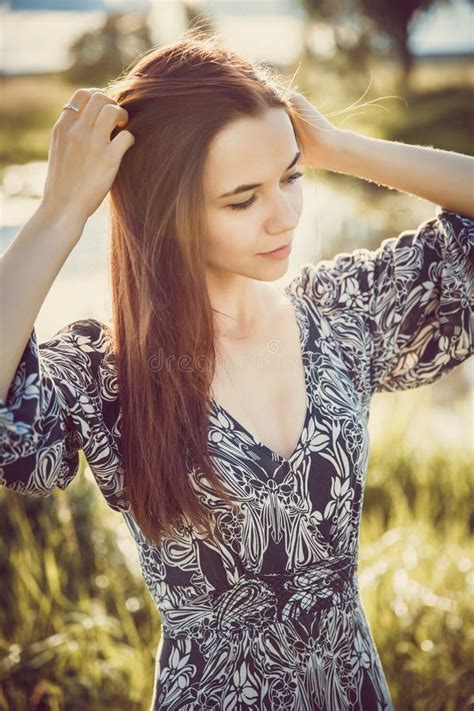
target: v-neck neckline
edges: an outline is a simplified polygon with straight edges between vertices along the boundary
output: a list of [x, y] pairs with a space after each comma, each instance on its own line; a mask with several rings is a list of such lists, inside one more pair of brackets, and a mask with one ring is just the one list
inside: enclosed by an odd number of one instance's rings
[[292, 452], [288, 457], [284, 457], [266, 445], [255, 435], [251, 432], [225, 408], [213, 398], [210, 399], [211, 404], [234, 424], [235, 427], [242, 431], [251, 439], [255, 446], [263, 450], [274, 461], [289, 465], [295, 457], [300, 451], [302, 439], [307, 427], [310, 416], [311, 404], [309, 393], [309, 374], [306, 366], [305, 359], [307, 336], [308, 331], [307, 324], [307, 316], [301, 302], [288, 286], [285, 286], [281, 293], [286, 294], [290, 303], [292, 304], [298, 328], [300, 348], [300, 354], [304, 375], [306, 395], [306, 406], [304, 422], [296, 444]]

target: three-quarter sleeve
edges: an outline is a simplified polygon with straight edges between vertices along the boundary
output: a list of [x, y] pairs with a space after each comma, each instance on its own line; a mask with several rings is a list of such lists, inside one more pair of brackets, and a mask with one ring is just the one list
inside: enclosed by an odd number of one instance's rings
[[76, 321], [66, 326], [45, 342], [38, 345], [36, 331], [33, 329], [19, 362], [5, 401], [0, 398], [0, 484], [23, 494], [48, 495], [55, 487], [66, 488], [79, 470], [79, 453], [93, 430], [94, 422], [103, 421], [97, 375], [104, 355], [104, 342], [100, 323], [94, 319]]
[[317, 264], [305, 264], [289, 286], [298, 293], [307, 297], [324, 316], [353, 376], [370, 396], [373, 392], [404, 390], [432, 383], [473, 354], [474, 256], [474, 220], [437, 206], [436, 215], [420, 224], [416, 229], [403, 231], [398, 236], [385, 239], [376, 250], [360, 248], [350, 253], [343, 252], [328, 260], [322, 260]]

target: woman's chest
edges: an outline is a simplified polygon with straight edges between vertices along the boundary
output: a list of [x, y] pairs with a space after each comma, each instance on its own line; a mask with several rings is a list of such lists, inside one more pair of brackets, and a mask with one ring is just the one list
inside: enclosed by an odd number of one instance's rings
[[288, 458], [294, 450], [304, 425], [308, 403], [306, 383], [298, 325], [294, 319], [288, 318], [275, 325], [268, 336], [251, 341], [231, 344], [227, 341], [218, 345], [218, 356], [212, 386], [213, 399], [256, 439], [284, 458]]

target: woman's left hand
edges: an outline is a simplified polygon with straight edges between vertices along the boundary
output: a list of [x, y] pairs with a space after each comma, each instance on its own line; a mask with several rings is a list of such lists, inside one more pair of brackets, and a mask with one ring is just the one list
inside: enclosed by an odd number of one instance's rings
[[302, 138], [302, 156], [299, 162], [303, 165], [309, 165], [316, 166], [324, 164], [324, 154], [333, 147], [340, 130], [335, 126], [301, 94], [293, 91], [291, 93], [291, 103], [295, 110], [294, 118], [299, 132]]

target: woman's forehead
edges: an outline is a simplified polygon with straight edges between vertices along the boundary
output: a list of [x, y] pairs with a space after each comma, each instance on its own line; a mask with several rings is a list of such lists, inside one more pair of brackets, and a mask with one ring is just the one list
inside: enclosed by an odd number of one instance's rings
[[222, 193], [234, 189], [238, 184], [246, 182], [263, 182], [265, 172], [272, 176], [275, 171], [283, 171], [294, 156], [298, 148], [292, 124], [287, 112], [282, 108], [272, 108], [259, 117], [247, 117], [236, 119], [221, 130], [211, 142], [205, 164], [204, 175], [204, 182], [211, 195], [215, 198]]

